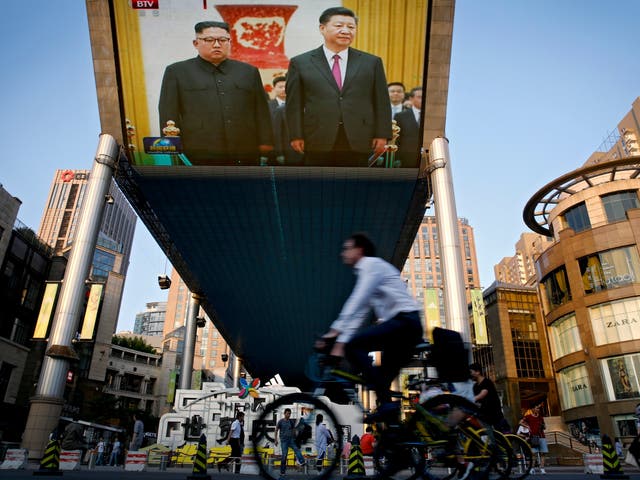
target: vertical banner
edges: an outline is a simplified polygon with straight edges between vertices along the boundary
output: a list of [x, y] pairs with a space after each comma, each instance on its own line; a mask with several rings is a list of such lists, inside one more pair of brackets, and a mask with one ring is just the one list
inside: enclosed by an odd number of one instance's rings
[[201, 390], [202, 388], [202, 370], [198, 369], [193, 372], [192, 377], [191, 388], [194, 390]]
[[49, 327], [53, 312], [53, 308], [55, 304], [59, 287], [59, 283], [47, 283], [45, 289], [45, 290], [33, 336], [33, 339], [45, 339]]
[[95, 326], [102, 296], [102, 292], [105, 284], [92, 284], [90, 289], [89, 296], [80, 334], [80, 340], [92, 340], [93, 338]]
[[175, 400], [175, 396], [176, 384], [177, 374], [176, 370], [172, 370], [169, 377], [168, 388], [167, 399], [167, 403], [172, 404], [173, 404]]
[[486, 325], [486, 320], [482, 289], [471, 289], [471, 296], [473, 320], [475, 328], [475, 341], [476, 345], [486, 345], [489, 343]]
[[441, 327], [440, 309], [438, 289], [434, 288], [426, 288], [424, 298], [424, 310], [426, 327], [427, 337], [432, 341], [432, 330], [436, 327]]

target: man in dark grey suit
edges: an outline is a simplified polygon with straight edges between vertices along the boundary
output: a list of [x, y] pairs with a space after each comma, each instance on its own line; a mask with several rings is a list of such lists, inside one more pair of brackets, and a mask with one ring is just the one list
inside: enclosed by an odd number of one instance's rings
[[411, 108], [406, 109], [396, 114], [394, 118], [400, 128], [399, 136], [397, 141], [398, 149], [397, 153], [402, 167], [416, 167], [419, 163], [419, 151], [422, 141], [420, 125], [422, 102], [422, 87], [414, 87], [409, 94], [409, 99], [411, 103]]
[[285, 107], [292, 148], [305, 155], [305, 164], [317, 166], [367, 166], [367, 160], [373, 153], [382, 154], [387, 141], [391, 136], [391, 112], [386, 79], [382, 62], [379, 57], [351, 48], [356, 33], [357, 19], [353, 11], [342, 7], [334, 7], [324, 11], [320, 17], [320, 32], [324, 38], [324, 46], [297, 56], [291, 59], [287, 75]]
[[273, 136], [267, 96], [257, 69], [249, 64], [229, 59], [231, 39], [228, 25], [223, 22], [206, 21], [195, 25], [196, 38], [192, 42], [198, 53], [197, 57], [169, 65], [165, 70], [160, 94], [159, 107], [160, 126], [161, 132], [170, 120], [179, 128], [184, 152], [193, 165], [236, 165], [241, 164], [258, 165], [260, 157], [273, 149]]

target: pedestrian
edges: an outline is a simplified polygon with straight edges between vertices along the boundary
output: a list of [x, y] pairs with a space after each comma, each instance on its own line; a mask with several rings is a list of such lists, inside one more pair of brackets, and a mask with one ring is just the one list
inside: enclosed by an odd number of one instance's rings
[[502, 431], [503, 425], [505, 421], [499, 396], [497, 390], [493, 381], [485, 377], [481, 366], [477, 363], [472, 363], [469, 367], [471, 377], [474, 382], [473, 390], [475, 402], [480, 405], [479, 412], [482, 419], [498, 430]]
[[295, 420], [290, 418], [292, 412], [290, 408], [286, 408], [284, 411], [284, 417], [279, 420], [276, 425], [275, 438], [274, 442], [277, 447], [278, 443], [278, 436], [280, 436], [281, 450], [281, 458], [280, 473], [281, 477], [284, 477], [286, 473], [287, 461], [288, 453], [290, 448], [293, 450], [296, 462], [300, 467], [306, 464], [305, 460], [295, 442], [295, 434], [296, 430], [295, 425]]
[[110, 466], [120, 466], [120, 461], [121, 443], [117, 435], [114, 439], [110, 456], [109, 463]]
[[374, 446], [375, 438], [373, 434], [373, 429], [371, 426], [367, 426], [365, 433], [362, 437], [360, 441], [360, 445], [363, 456], [364, 455], [370, 456], [373, 455]]
[[138, 414], [133, 414], [132, 418], [134, 422], [132, 439], [130, 443], [129, 450], [131, 451], [135, 451], [139, 450], [142, 446], [144, 435], [144, 425]]
[[244, 442], [244, 412], [238, 411], [235, 419], [231, 425], [227, 441], [231, 447], [231, 456], [234, 461], [234, 473], [240, 474], [242, 454]]
[[549, 451], [544, 432], [545, 426], [542, 410], [543, 404], [541, 403], [533, 408], [521, 421], [521, 425], [528, 427], [530, 431], [530, 443], [533, 452], [539, 455], [539, 474], [546, 474], [545, 467], [545, 455]]
[[323, 423], [324, 417], [320, 412], [316, 417], [316, 432], [315, 443], [317, 455], [316, 466], [318, 473], [322, 470], [323, 463], [328, 454], [327, 450], [329, 445], [333, 443], [334, 439], [332, 434]]
[[97, 459], [95, 465], [98, 466], [104, 465], [105, 446], [105, 442], [103, 437], [100, 437], [96, 447], [97, 449]]

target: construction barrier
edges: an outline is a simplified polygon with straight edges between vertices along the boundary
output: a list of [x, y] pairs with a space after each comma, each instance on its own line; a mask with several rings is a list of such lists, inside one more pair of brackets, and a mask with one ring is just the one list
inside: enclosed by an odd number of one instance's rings
[[624, 474], [622, 470], [619, 457], [612, 443], [611, 439], [606, 435], [602, 435], [602, 449], [603, 467], [604, 473], [600, 477], [604, 479], [627, 479], [630, 477]]
[[259, 467], [257, 463], [255, 455], [252, 453], [248, 454], [243, 454], [241, 460], [241, 473], [245, 474], [256, 475], [260, 474]]
[[39, 470], [34, 471], [33, 475], [37, 475], [58, 476], [62, 475], [62, 471], [60, 469], [60, 452], [61, 454], [60, 444], [58, 440], [53, 439], [48, 442], [41, 460]]
[[369, 456], [364, 456], [364, 462], [365, 474], [368, 476], [374, 476], [375, 472], [375, 468], [373, 458], [372, 456], [368, 455]]
[[356, 435], [354, 437], [350, 451], [347, 475], [344, 480], [352, 480], [362, 478], [366, 476], [366, 475], [363, 455]]
[[589, 474], [603, 474], [603, 459], [602, 454], [583, 454], [584, 473]]
[[192, 475], [186, 477], [188, 480], [195, 479], [210, 479], [211, 477], [207, 473], [207, 441], [206, 437], [203, 433], [199, 439], [195, 456], [193, 463]]
[[127, 471], [145, 471], [147, 463], [148, 453], [143, 451], [131, 451], [126, 454], [124, 470]]
[[61, 450], [60, 454], [59, 465], [60, 470], [67, 471], [71, 471], [79, 469], [81, 465], [82, 451], [80, 450]]
[[0, 465], [0, 470], [15, 469], [25, 469], [28, 461], [28, 449], [8, 449], [6, 452], [4, 461]]

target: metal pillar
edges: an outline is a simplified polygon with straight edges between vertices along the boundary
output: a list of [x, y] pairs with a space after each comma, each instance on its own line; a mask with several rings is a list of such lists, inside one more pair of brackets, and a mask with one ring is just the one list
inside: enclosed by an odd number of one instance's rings
[[192, 293], [187, 313], [185, 328], [184, 347], [181, 366], [180, 385], [180, 389], [191, 389], [191, 385], [197, 332], [197, 319], [199, 311], [200, 301], [200, 296], [194, 293]]
[[470, 333], [467, 303], [465, 295], [465, 284], [461, 249], [458, 231], [457, 214], [450, 163], [448, 140], [443, 137], [437, 137], [431, 143], [427, 168], [430, 176], [434, 194], [435, 213], [440, 249], [440, 254], [444, 291], [443, 289], [446, 321], [447, 327], [460, 333], [465, 342], [470, 343]]
[[234, 363], [233, 364], [233, 387], [238, 387], [240, 382], [242, 367], [242, 359], [234, 354], [233, 359]]
[[31, 400], [30, 410], [23, 439], [23, 447], [28, 449], [31, 458], [40, 458], [50, 432], [57, 426], [64, 401], [63, 396], [70, 362], [79, 359], [71, 344], [78, 329], [83, 307], [85, 288], [95, 250], [107, 194], [109, 190], [119, 150], [116, 140], [108, 134], [101, 134], [84, 201], [65, 274], [54, 320], [35, 395]]

